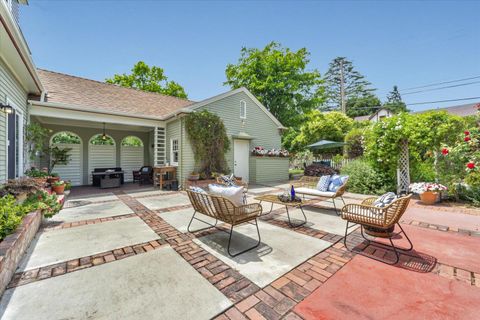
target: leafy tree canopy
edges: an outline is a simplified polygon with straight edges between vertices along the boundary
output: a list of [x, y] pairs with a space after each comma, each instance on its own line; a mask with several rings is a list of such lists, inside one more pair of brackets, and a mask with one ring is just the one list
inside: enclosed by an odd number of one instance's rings
[[331, 107], [341, 110], [342, 101], [341, 94], [341, 89], [342, 77], [343, 81], [344, 94], [346, 101], [355, 98], [370, 96], [375, 89], [370, 88], [371, 83], [366, 80], [364, 76], [355, 69], [352, 62], [345, 57], [337, 57], [330, 63], [328, 71], [325, 75], [326, 85], [326, 94], [328, 98], [328, 102]]
[[345, 136], [353, 126], [353, 120], [342, 113], [338, 112], [333, 112], [323, 113], [317, 110], [313, 110], [306, 115], [306, 119], [300, 127], [296, 136], [292, 141], [290, 147], [292, 151], [299, 151], [305, 149], [306, 146], [320, 140], [344, 141]]
[[409, 111], [406, 106], [406, 105], [402, 100], [401, 95], [399, 91], [397, 86], [394, 86], [392, 91], [387, 95], [387, 100], [383, 105], [382, 107], [395, 113], [403, 112], [407, 112]]
[[187, 98], [187, 95], [183, 87], [174, 81], [169, 81], [162, 68], [155, 66], [150, 67], [144, 61], [139, 61], [133, 67], [130, 74], [116, 74], [111, 78], [104, 80], [108, 83], [120, 85], [120, 86], [134, 88], [150, 92], [155, 92], [171, 96], [182, 98]]
[[58, 133], [53, 137], [52, 142], [55, 144], [63, 143], [64, 144], [80, 144], [81, 142], [80, 138], [76, 135], [69, 132], [62, 132]]
[[304, 114], [311, 110], [318, 108], [325, 100], [323, 84], [320, 74], [317, 70], [308, 71], [307, 66], [309, 62], [309, 52], [304, 48], [292, 52], [289, 48], [283, 48], [278, 42], [271, 42], [262, 49], [254, 48], [242, 48], [240, 57], [237, 64], [228, 64], [226, 68], [226, 75], [227, 81], [223, 83], [234, 88], [246, 87], [285, 127], [298, 126]]
[[353, 97], [347, 100], [346, 107], [347, 115], [353, 118], [359, 116], [370, 115], [376, 112], [381, 104], [380, 100], [374, 95], [370, 93], [363, 96]]

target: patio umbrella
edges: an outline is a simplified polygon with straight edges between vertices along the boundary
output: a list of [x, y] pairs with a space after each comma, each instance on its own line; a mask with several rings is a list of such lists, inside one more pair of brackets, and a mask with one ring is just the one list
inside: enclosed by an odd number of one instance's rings
[[341, 147], [345, 145], [345, 143], [343, 142], [338, 142], [326, 140], [321, 140], [319, 141], [314, 143], [307, 146], [309, 148], [313, 150], [320, 150], [334, 148]]

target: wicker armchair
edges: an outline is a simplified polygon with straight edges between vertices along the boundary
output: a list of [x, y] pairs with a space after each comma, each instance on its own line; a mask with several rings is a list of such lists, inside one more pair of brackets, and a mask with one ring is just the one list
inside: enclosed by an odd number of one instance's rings
[[[377, 245], [389, 247], [388, 245], [368, 239], [363, 232], [373, 237], [388, 238], [396, 256], [395, 262], [390, 264], [396, 264], [399, 260], [399, 254], [395, 245], [391, 239], [403, 233], [409, 244], [409, 249], [401, 248], [405, 251], [409, 251], [413, 249], [413, 245], [405, 232], [399, 222], [400, 219], [405, 212], [407, 208], [412, 195], [411, 194], [397, 199], [385, 207], [376, 207], [372, 205], [377, 198], [374, 197], [365, 199], [361, 204], [351, 204], [345, 205], [342, 209], [342, 218], [347, 221], [345, 232], [344, 243], [347, 250], [347, 237], [349, 228], [353, 227], [359, 224], [361, 229], [361, 235], [369, 244], [374, 243]], [[396, 224], [401, 231], [397, 233], [393, 232]], [[369, 257], [379, 261], [386, 262], [373, 256], [367, 255]]]
[[[243, 196], [243, 201], [245, 205], [247, 202], [248, 187], [248, 183], [242, 180], [236, 179], [235, 180], [235, 184], [238, 186], [242, 186], [244, 187]], [[217, 184], [226, 185], [224, 181], [222, 180], [221, 176], [217, 176], [216, 179]]]
[[[247, 204], [240, 206], [234, 205], [229, 199], [219, 196], [212, 195], [204, 193], [200, 193], [189, 190], [186, 191], [194, 210], [194, 212], [187, 229], [191, 233], [190, 227], [194, 219], [200, 221], [209, 225], [209, 227], [200, 230], [209, 229], [207, 228], [216, 227], [218, 220], [228, 224], [230, 224], [229, 239], [227, 249], [228, 254], [233, 257], [237, 256], [247, 251], [254, 249], [260, 244], [261, 240], [257, 219], [262, 213], [262, 206], [258, 203]], [[258, 238], [258, 242], [253, 246], [232, 255], [230, 247], [232, 241], [233, 227], [250, 221], [254, 221], [257, 230]], [[215, 219], [215, 224], [212, 225], [194, 216], [198, 213], [200, 213]]]
[[348, 178], [343, 185], [338, 188], [336, 192], [325, 192], [317, 190], [317, 185], [320, 177], [312, 176], [302, 176], [294, 185], [297, 194], [301, 194], [305, 199], [305, 195], [317, 197], [327, 198], [327, 200], [331, 200], [333, 204], [335, 212], [339, 215], [342, 213], [337, 209], [335, 201], [336, 198], [340, 198], [345, 206], [345, 202], [343, 198], [343, 194], [345, 193], [348, 181]]

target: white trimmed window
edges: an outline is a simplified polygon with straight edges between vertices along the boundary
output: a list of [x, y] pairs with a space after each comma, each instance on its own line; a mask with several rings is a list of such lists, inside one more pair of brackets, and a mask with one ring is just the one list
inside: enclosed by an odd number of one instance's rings
[[171, 146], [170, 161], [172, 165], [174, 165], [178, 166], [179, 158], [179, 144], [178, 139], [171, 139]]
[[246, 102], [242, 100], [241, 102], [240, 100], [240, 118], [242, 119], [246, 119], [246, 111], [247, 113], [246, 106]]

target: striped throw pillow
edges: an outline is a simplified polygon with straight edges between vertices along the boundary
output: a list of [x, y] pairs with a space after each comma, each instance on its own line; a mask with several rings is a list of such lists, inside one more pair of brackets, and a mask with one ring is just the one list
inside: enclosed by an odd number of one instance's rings
[[388, 192], [379, 197], [378, 199], [373, 202], [373, 206], [381, 208], [385, 207], [392, 203], [397, 198], [396, 194], [392, 192]]

